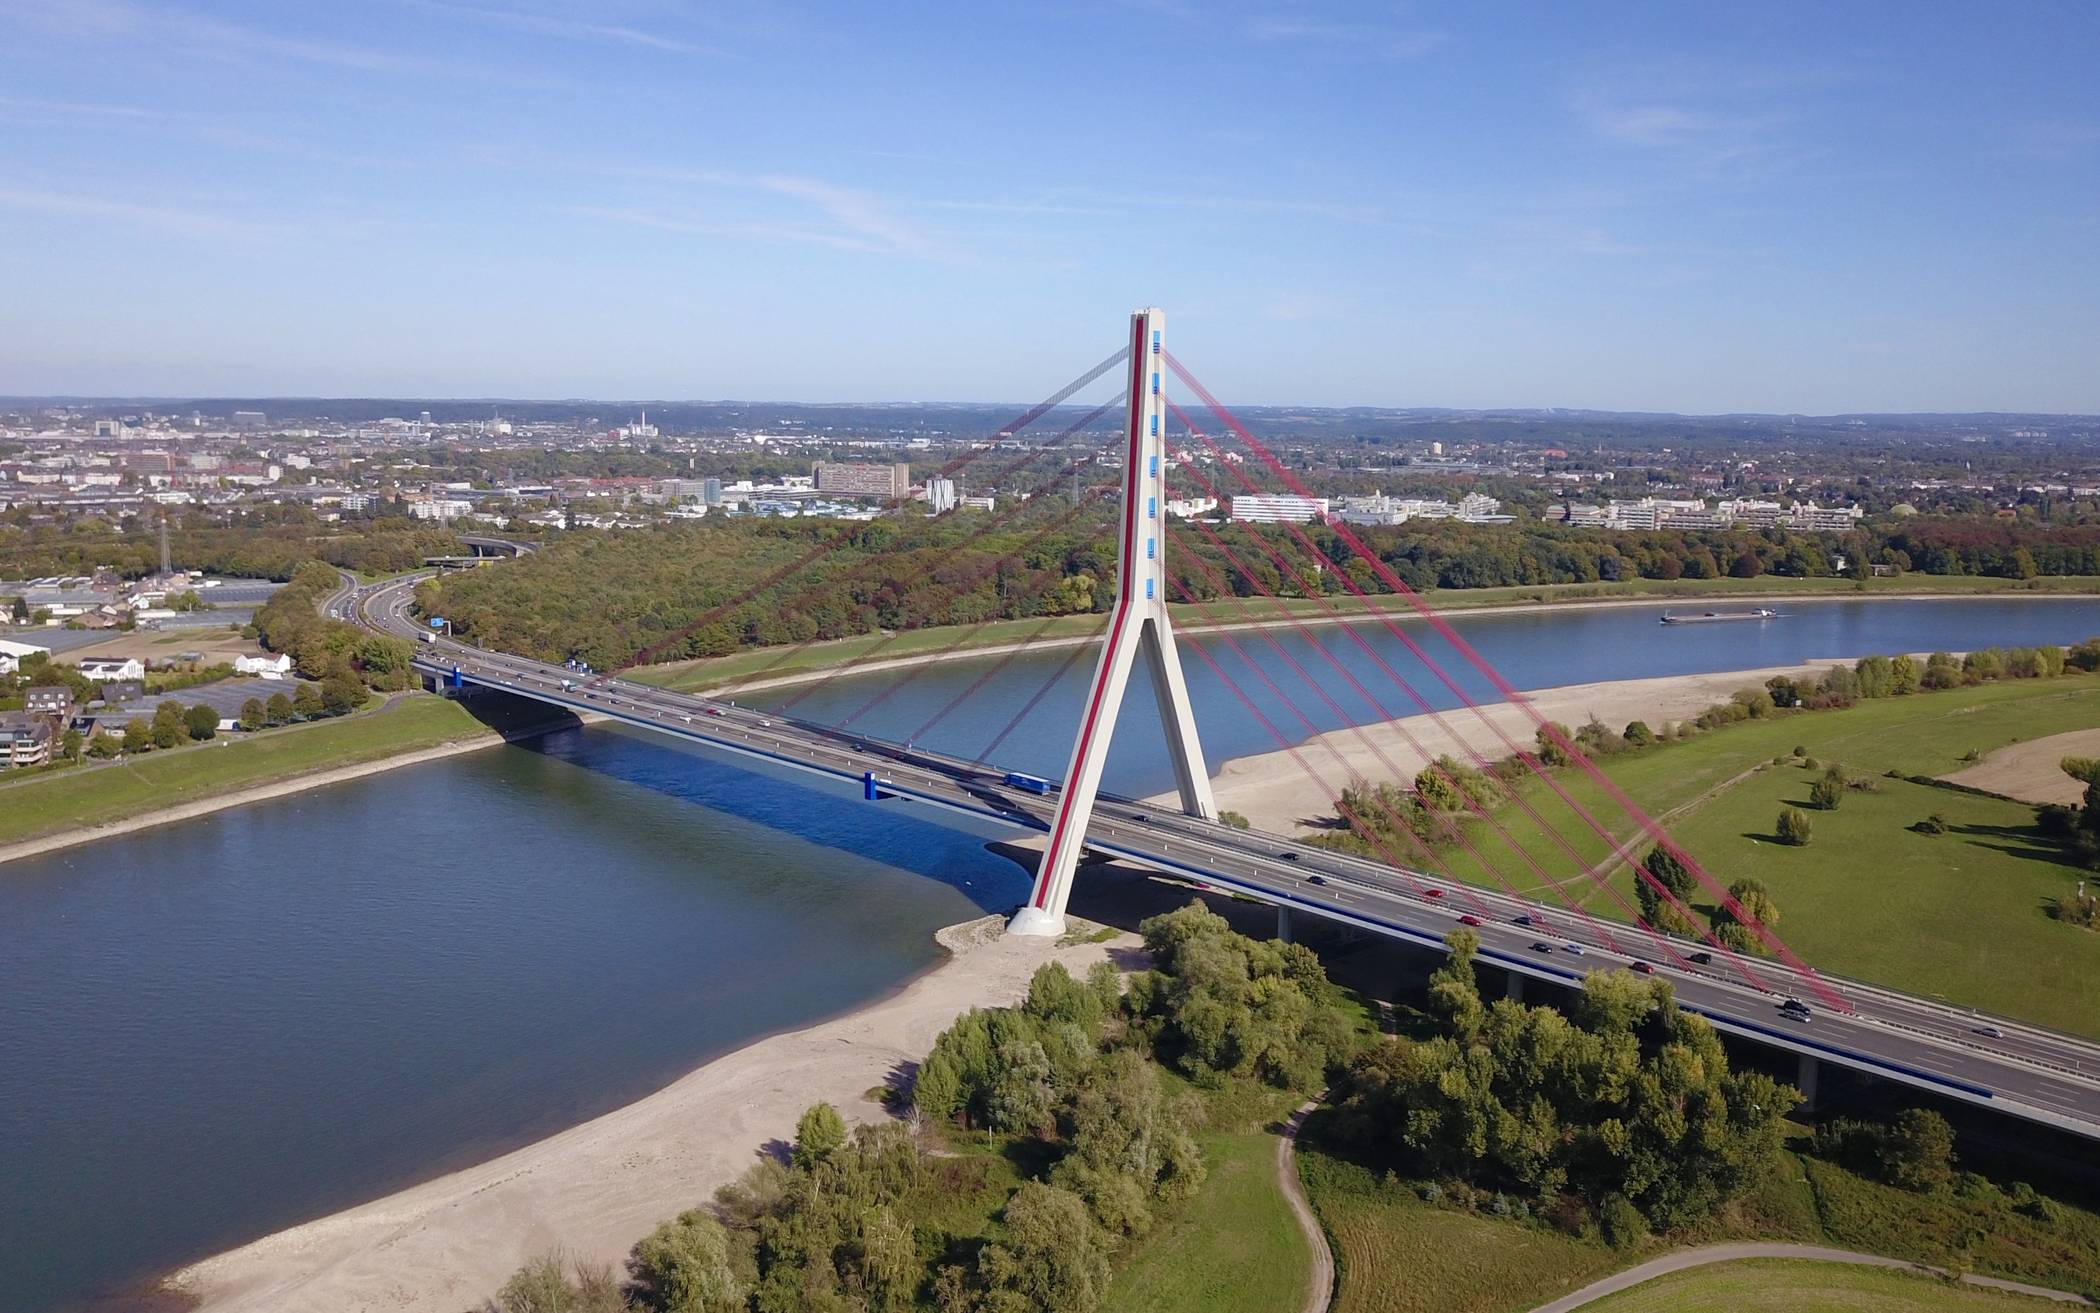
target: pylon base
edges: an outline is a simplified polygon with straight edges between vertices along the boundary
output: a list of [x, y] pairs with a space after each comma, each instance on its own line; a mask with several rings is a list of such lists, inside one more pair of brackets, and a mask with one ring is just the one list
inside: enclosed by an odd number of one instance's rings
[[1021, 908], [1007, 925], [1007, 934], [1035, 937], [1057, 937], [1065, 934], [1066, 926], [1064, 916], [1031, 906]]

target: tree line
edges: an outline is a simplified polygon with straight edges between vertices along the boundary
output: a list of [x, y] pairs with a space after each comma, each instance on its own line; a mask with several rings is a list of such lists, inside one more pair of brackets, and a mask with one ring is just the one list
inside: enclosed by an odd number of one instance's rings
[[252, 622], [253, 635], [271, 651], [291, 656], [301, 677], [320, 682], [322, 697], [331, 705], [362, 706], [365, 688], [397, 690], [413, 686], [413, 648], [405, 640], [372, 632], [322, 614], [319, 605], [340, 588], [340, 576], [334, 568], [317, 560], [309, 560], [293, 573], [289, 582], [255, 612]]
[[[324, 522], [307, 507], [273, 505], [226, 513], [170, 509], [169, 552], [175, 568], [251, 578], [288, 581], [304, 563], [317, 559], [345, 569], [388, 574], [420, 566], [427, 557], [461, 552], [459, 541], [451, 531], [408, 520]], [[86, 518], [66, 524], [0, 525], [0, 578], [33, 578], [57, 575], [87, 575], [104, 568], [123, 578], [140, 578], [158, 571], [160, 558], [158, 515], [135, 515], [116, 522]]]

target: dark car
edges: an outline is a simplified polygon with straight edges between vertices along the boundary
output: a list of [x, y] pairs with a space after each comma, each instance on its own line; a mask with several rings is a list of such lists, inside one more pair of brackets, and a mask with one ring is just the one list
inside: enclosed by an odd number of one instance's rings
[[1710, 965], [1713, 959], [1711, 953], [1703, 950], [1690, 953], [1688, 960], [1698, 965]]
[[1530, 946], [1532, 950], [1536, 952], [1549, 954], [1555, 951], [1553, 945], [1545, 941], [1534, 941]]
[[1276, 854], [1281, 860], [1290, 861], [1299, 861], [1299, 854], [1289, 851], [1285, 851]]
[[1647, 975], [1655, 973], [1655, 969], [1652, 965], [1644, 961], [1635, 960], [1630, 967], [1635, 973]]
[[1533, 918], [1528, 914], [1524, 914], [1520, 913], [1512, 919], [1512, 924], [1519, 926], [1530, 926], [1533, 922]]
[[1308, 884], [1319, 886], [1323, 886], [1328, 883], [1327, 878], [1321, 875], [1315, 874], [1305, 878]]
[[1812, 1010], [1798, 999], [1790, 998], [1781, 1004], [1779, 1010], [1782, 1014], [1790, 1019], [1804, 1022], [1813, 1019]]
[[1147, 823], [1148, 817], [1142, 813], [1133, 813], [1129, 815], [1131, 820], [1140, 823]]

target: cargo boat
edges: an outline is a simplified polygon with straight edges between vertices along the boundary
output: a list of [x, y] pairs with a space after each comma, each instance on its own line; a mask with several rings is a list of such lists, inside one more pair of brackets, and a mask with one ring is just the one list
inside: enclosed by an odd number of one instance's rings
[[1694, 615], [1673, 615], [1666, 612], [1659, 618], [1662, 624], [1685, 624], [1715, 622], [1763, 620], [1777, 617], [1779, 613], [1768, 608], [1759, 608], [1745, 612], [1706, 612]]

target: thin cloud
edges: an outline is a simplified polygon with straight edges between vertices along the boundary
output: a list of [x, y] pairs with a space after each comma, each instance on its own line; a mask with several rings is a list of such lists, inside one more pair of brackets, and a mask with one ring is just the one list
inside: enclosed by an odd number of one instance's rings
[[108, 200], [106, 198], [0, 187], [0, 208], [20, 212], [111, 219], [146, 227], [203, 236], [255, 236], [280, 231], [270, 226], [240, 219], [177, 208]]
[[551, 207], [558, 213], [668, 232], [711, 237], [806, 244], [860, 253], [877, 254], [890, 253], [891, 248], [849, 235], [788, 223], [747, 222], [727, 223], [690, 219], [680, 215], [629, 207], [570, 205]]
[[126, 41], [203, 58], [249, 62], [297, 62], [369, 74], [426, 78], [472, 78], [485, 81], [541, 85], [537, 80], [471, 64], [431, 58], [336, 41], [288, 35], [175, 9], [148, 9], [125, 0], [69, 0], [66, 4], [25, 11], [29, 21], [44, 31], [62, 37], [95, 42]]
[[727, 53], [719, 48], [621, 24], [601, 23], [549, 15], [492, 9], [440, 0], [417, 0], [417, 7], [456, 15], [487, 23], [554, 38], [629, 45], [678, 55], [722, 57]]
[[1257, 42], [1321, 45], [1356, 58], [1375, 58], [1400, 61], [1419, 59], [1447, 43], [1449, 36], [1439, 31], [1398, 29], [1371, 25], [1316, 22], [1288, 19], [1255, 19], [1244, 25], [1244, 35]]

